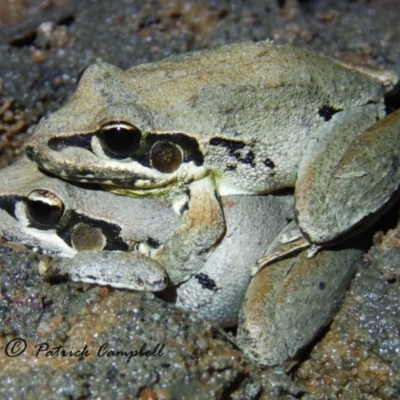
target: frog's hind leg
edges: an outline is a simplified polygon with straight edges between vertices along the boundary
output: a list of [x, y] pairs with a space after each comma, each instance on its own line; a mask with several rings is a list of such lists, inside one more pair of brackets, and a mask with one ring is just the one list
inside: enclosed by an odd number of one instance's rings
[[313, 243], [321, 245], [337, 241], [338, 237], [355, 233], [364, 229], [373, 222], [371, 215], [376, 217], [385, 206], [389, 204], [397, 192], [400, 180], [400, 115], [399, 111], [375, 123], [379, 109], [377, 105], [372, 104], [338, 112], [315, 133], [300, 164], [295, 191], [295, 208], [297, 223], [307, 239]]
[[280, 261], [263, 269], [252, 280], [247, 291], [239, 320], [238, 337], [238, 344], [247, 356], [255, 362], [263, 366], [284, 365], [290, 369], [302, 348], [312, 341], [315, 336], [330, 322], [341, 301], [355, 271], [356, 265], [363, 253], [361, 249], [343, 248], [339, 250], [323, 250], [313, 258], [307, 258], [305, 250], [297, 256]]

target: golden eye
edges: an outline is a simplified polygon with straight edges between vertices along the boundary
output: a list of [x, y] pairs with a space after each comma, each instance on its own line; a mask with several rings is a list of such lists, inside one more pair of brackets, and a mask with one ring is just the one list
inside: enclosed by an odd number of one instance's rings
[[27, 217], [34, 226], [38, 228], [46, 228], [50, 229], [55, 227], [59, 222], [64, 213], [64, 205], [60, 198], [51, 192], [39, 189], [33, 191], [28, 195], [26, 203], [26, 209]]
[[177, 170], [181, 164], [183, 160], [182, 152], [178, 146], [172, 143], [165, 141], [157, 141], [152, 147], [150, 151], [150, 157], [152, 166], [156, 169], [161, 172], [167, 173], [171, 173]]
[[140, 130], [136, 126], [121, 122], [114, 122], [105, 125], [99, 130], [97, 135], [104, 150], [107, 151], [117, 158], [125, 158], [131, 156], [139, 147], [142, 135]]

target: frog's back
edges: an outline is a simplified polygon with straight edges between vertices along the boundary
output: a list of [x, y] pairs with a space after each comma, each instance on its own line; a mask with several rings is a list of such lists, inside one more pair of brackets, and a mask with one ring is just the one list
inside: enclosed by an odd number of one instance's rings
[[274, 126], [285, 126], [289, 115], [300, 118], [297, 122], [309, 124], [316, 120], [326, 118], [327, 113], [369, 103], [382, 103], [382, 89], [380, 84], [365, 75], [342, 66], [330, 59], [304, 50], [286, 46], [280, 46], [267, 42], [247, 42], [209, 50], [194, 52], [167, 58], [159, 62], [148, 64], [143, 64], [128, 70], [131, 92], [137, 101], [151, 110], [155, 119], [156, 129], [179, 130], [196, 134], [203, 138], [211, 138], [218, 134], [227, 137], [238, 137], [245, 135], [259, 136], [259, 128]]
[[[226, 193], [267, 192], [294, 184], [297, 169], [310, 135], [338, 111], [373, 103], [377, 105], [377, 115], [381, 116], [383, 112], [383, 96], [381, 84], [369, 77], [345, 67], [328, 58], [300, 49], [263, 42], [258, 43], [248, 42], [215, 49], [173, 56], [157, 63], [140, 65], [129, 70], [130, 84], [136, 102], [150, 111], [153, 116], [155, 130], [162, 132], [181, 132], [196, 138], [205, 156], [205, 161], [217, 174], [222, 192], [226, 189]], [[241, 183], [236, 184], [240, 174]]]

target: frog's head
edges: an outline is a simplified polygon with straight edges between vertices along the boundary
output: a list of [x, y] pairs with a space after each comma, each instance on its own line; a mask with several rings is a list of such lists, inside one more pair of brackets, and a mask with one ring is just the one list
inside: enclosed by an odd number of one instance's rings
[[[167, 283], [167, 276], [164, 268], [151, 258], [137, 251], [128, 251], [147, 243], [149, 248], [160, 246], [161, 226], [167, 231], [177, 228], [170, 217], [154, 230], [153, 224], [145, 225], [144, 220], [159, 221], [158, 214], [170, 208], [165, 205], [157, 207], [153, 201], [148, 208], [148, 202], [115, 195], [103, 191], [85, 189], [40, 172], [35, 164], [24, 158], [16, 163], [2, 170], [0, 176], [0, 236], [7, 240], [49, 253], [58, 255], [66, 258], [57, 266], [63, 274], [67, 273], [72, 280], [108, 285], [136, 290], [147, 290], [156, 291], [164, 289]], [[149, 209], [149, 216], [144, 216]]]
[[27, 156], [44, 169], [60, 177], [81, 182], [94, 182], [112, 186], [144, 189], [162, 187], [174, 182], [184, 182], [203, 177], [206, 171], [203, 165], [203, 156], [196, 138], [180, 132], [163, 131], [156, 127], [158, 120], [146, 106], [141, 104], [140, 95], [126, 84], [127, 79], [124, 71], [107, 64], [96, 64], [86, 69], [82, 76], [76, 92], [67, 104], [57, 112], [41, 120], [26, 148]]
[[91, 206], [96, 207], [95, 196], [91, 202], [90, 195], [83, 197], [81, 193], [86, 194], [84, 190], [66, 182], [44, 174], [38, 170], [35, 164], [25, 158], [2, 170], [0, 176], [0, 184], [2, 189], [0, 193], [0, 234], [8, 240], [26, 245], [33, 248], [40, 248], [45, 251], [67, 257], [73, 257], [78, 251], [87, 250], [129, 250], [129, 245], [121, 234], [121, 229], [116, 223], [105, 216], [101, 219], [91, 211]]

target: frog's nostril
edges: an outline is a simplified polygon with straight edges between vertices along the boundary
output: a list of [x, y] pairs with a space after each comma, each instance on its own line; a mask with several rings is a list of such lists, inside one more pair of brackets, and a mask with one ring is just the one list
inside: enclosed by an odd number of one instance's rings
[[25, 150], [26, 154], [29, 160], [34, 161], [33, 159], [34, 153], [34, 148], [30, 145], [25, 148]]

